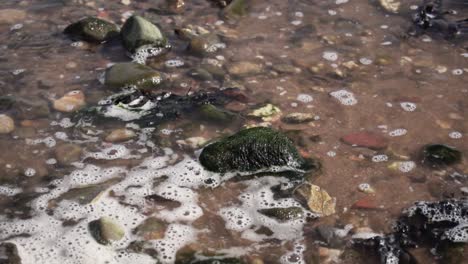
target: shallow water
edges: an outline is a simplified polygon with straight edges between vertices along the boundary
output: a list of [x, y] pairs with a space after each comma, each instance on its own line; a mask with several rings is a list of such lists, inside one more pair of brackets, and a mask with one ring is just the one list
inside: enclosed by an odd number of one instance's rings
[[[404, 1], [398, 14], [387, 13], [376, 1], [354, 0], [345, 1], [263, 0], [251, 1], [247, 16], [232, 20], [220, 16], [220, 8], [204, 0], [187, 1], [180, 14], [159, 15], [154, 11], [163, 1], [107, 1], [9, 1], [0, 2], [0, 96], [14, 97], [17, 103], [12, 106], [2, 97], [0, 111], [14, 119], [15, 129], [0, 137], [0, 188], [0, 241], [14, 243], [24, 263], [171, 263], [192, 252], [206, 256], [218, 254], [241, 258], [248, 263], [363, 263], [378, 263], [376, 258], [360, 260], [338, 257], [349, 248], [343, 243], [335, 247], [338, 253], [323, 253], [325, 246], [317, 241], [313, 231], [318, 226], [344, 227], [351, 224], [355, 233], [364, 230], [379, 233], [388, 233], [402, 210], [417, 201], [467, 196], [467, 158], [452, 166], [434, 169], [421, 163], [420, 149], [426, 144], [441, 143], [455, 147], [466, 155], [468, 123], [468, 45], [465, 39], [447, 40], [433, 33], [408, 36], [415, 1]], [[106, 88], [99, 80], [106, 68], [113, 63], [131, 61], [118, 40], [98, 45], [70, 39], [61, 32], [67, 25], [87, 15], [103, 17], [120, 25], [133, 13], [142, 15], [160, 26], [172, 45], [172, 50], [163, 57], [148, 61], [148, 65], [164, 74], [163, 83], [159, 89], [181, 95], [210, 88], [231, 87], [230, 81], [236, 82], [249, 101], [230, 105], [241, 117], [234, 123], [219, 123], [183, 116], [174, 121], [144, 128], [131, 122], [101, 121], [83, 126], [75, 123], [74, 114], [55, 110], [52, 102], [71, 91], [79, 90], [84, 94], [86, 106], [92, 106], [119, 90]], [[316, 219], [310, 215], [283, 224], [258, 213], [259, 208], [300, 206], [292, 199], [273, 200], [270, 187], [286, 180], [278, 177], [265, 177], [243, 181], [226, 181], [217, 186], [207, 185], [205, 179], [216, 177], [203, 169], [196, 159], [201, 146], [190, 146], [185, 139], [199, 137], [209, 140], [234, 133], [244, 126], [255, 126], [261, 124], [287, 132], [303, 155], [318, 158], [322, 163], [322, 171], [310, 180], [336, 198], [336, 214]], [[199, 56], [186, 50], [187, 42], [176, 36], [173, 30], [191, 24], [221, 35], [222, 46], [211, 53]], [[103, 216], [109, 216], [124, 227], [125, 237], [110, 245], [99, 245], [88, 232], [87, 224]], [[341, 137], [360, 131], [367, 131], [384, 137], [388, 146], [375, 150], [344, 144]], [[281, 110], [281, 114], [262, 120], [248, 114], [269, 102]], [[135, 229], [149, 217], [163, 220], [165, 229], [155, 232], [138, 233]], [[124, 143], [105, 141], [111, 130], [128, 128], [137, 135]], [[281, 118], [296, 112], [313, 114], [314, 120], [300, 124], [288, 124]], [[255, 66], [244, 75], [235, 75], [232, 67], [240, 62], [250, 62]], [[204, 79], [188, 74], [195, 69], [211, 67], [212, 76]], [[422, 263], [436, 263], [427, 249], [414, 252]], [[358, 188], [366, 182], [376, 191], [371, 196]], [[369, 209], [356, 208], [355, 202], [366, 197]], [[86, 193], [69, 191], [92, 186]], [[0, 263], [4, 255], [0, 250]]]

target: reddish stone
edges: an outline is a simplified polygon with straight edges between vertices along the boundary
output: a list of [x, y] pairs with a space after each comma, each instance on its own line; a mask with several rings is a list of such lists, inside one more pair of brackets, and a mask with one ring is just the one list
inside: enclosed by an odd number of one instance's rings
[[377, 150], [379, 149], [383, 149], [387, 147], [387, 142], [386, 138], [378, 134], [373, 133], [364, 131], [365, 132], [359, 132], [346, 135], [341, 138], [342, 141], [347, 144], [360, 147], [364, 147]]
[[354, 209], [374, 210], [380, 209], [374, 197], [368, 196], [365, 197], [357, 201], [353, 204], [351, 208]]

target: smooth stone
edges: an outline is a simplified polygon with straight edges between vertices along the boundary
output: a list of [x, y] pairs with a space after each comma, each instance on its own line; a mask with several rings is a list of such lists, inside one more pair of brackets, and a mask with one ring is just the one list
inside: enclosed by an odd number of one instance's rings
[[254, 172], [261, 170], [267, 170], [273, 167], [284, 167], [284, 171], [302, 171], [317, 168], [317, 164], [309, 164], [302, 158], [290, 139], [283, 134], [270, 128], [262, 127], [256, 127], [242, 130], [233, 135], [221, 139], [216, 142], [211, 144], [204, 148], [199, 158], [201, 164], [208, 170], [222, 173], [231, 171]]
[[393, 13], [398, 13], [401, 5], [401, 2], [394, 0], [379, 0], [379, 4], [388, 12]]
[[132, 139], [136, 137], [136, 133], [134, 131], [127, 129], [115, 129], [117, 130], [113, 130], [105, 139], [105, 141], [110, 142], [121, 142], [126, 141]]
[[293, 66], [289, 64], [274, 64], [272, 67], [276, 72], [286, 74], [293, 74], [298, 73], [301, 71], [300, 69]]
[[134, 15], [126, 20], [121, 30], [121, 35], [124, 46], [128, 51], [133, 53], [136, 49], [142, 46], [146, 45], [150, 45], [158, 47], [166, 46], [167, 41], [158, 27], [149, 21], [142, 17]]
[[124, 237], [125, 233], [124, 229], [117, 223], [109, 217], [101, 217], [100, 219], [92, 221], [88, 225], [89, 230], [91, 234], [96, 240], [99, 243], [105, 245], [112, 243], [112, 242], [121, 240]]
[[388, 144], [386, 139], [382, 136], [371, 132], [363, 131], [364, 132], [360, 132], [352, 133], [342, 137], [341, 140], [345, 143], [353, 146], [364, 147], [377, 150], [386, 148]]
[[283, 122], [293, 124], [298, 124], [313, 121], [315, 117], [313, 114], [307, 113], [300, 113], [296, 112], [298, 113], [291, 113], [283, 117], [282, 120]]
[[242, 61], [240, 62], [235, 62], [231, 63], [228, 67], [228, 73], [232, 75], [238, 77], [243, 77], [261, 74], [264, 68], [262, 64], [251, 62], [246, 61]]
[[14, 9], [3, 9], [1, 10], [0, 11], [0, 24], [13, 24], [21, 22], [26, 19], [27, 14], [24, 10]]
[[66, 166], [69, 165], [74, 162], [80, 161], [81, 156], [82, 152], [82, 148], [80, 146], [73, 144], [64, 144], [56, 147], [55, 152], [55, 157], [60, 165]]
[[15, 129], [15, 127], [14, 120], [10, 117], [4, 114], [0, 114], [0, 134], [8, 134], [14, 131]]
[[132, 62], [126, 62], [124, 63], [119, 63], [115, 64], [106, 70], [105, 79], [105, 85], [112, 88], [122, 88], [128, 86], [135, 86], [142, 89], [151, 88], [157, 85], [161, 82], [161, 77], [159, 73], [151, 68], [147, 66]]
[[336, 213], [336, 198], [331, 197], [324, 189], [316, 185], [310, 184], [305, 184], [300, 187], [294, 190], [296, 197], [300, 200], [304, 201], [312, 212], [319, 214], [323, 216], [328, 216]]
[[53, 102], [53, 108], [58, 111], [63, 112], [68, 112], [66, 113], [74, 112], [80, 109], [85, 106], [85, 98], [84, 93], [78, 90], [73, 91], [67, 93], [67, 94], [60, 98], [54, 101]]
[[142, 237], [146, 240], [155, 240], [164, 238], [165, 232], [167, 228], [167, 224], [161, 220], [158, 219], [153, 217], [151, 217], [146, 219], [143, 223], [136, 227], [135, 231], [137, 235]]
[[16, 245], [12, 243], [8, 242], [5, 242], [0, 244], [0, 263], [7, 264], [21, 264], [22, 262], [21, 258], [20, 256]]
[[115, 24], [111, 22], [95, 17], [87, 17], [72, 24], [65, 28], [64, 33], [74, 38], [92, 42], [102, 42], [110, 39], [115, 37], [119, 35], [119, 27]]
[[220, 41], [219, 37], [215, 34], [208, 34], [204, 35], [191, 37], [190, 43], [188, 47], [189, 51], [197, 55], [204, 55], [208, 53], [212, 53], [216, 51], [218, 49], [214, 46], [219, 43], [220, 43]]
[[365, 197], [360, 199], [353, 204], [351, 208], [354, 209], [373, 210], [375, 210], [380, 209], [374, 197], [370, 196], [365, 196]]

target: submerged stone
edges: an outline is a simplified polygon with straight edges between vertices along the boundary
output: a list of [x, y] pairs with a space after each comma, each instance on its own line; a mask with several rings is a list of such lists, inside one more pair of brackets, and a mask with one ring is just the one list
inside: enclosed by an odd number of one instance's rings
[[153, 240], [160, 239], [164, 238], [165, 232], [167, 228], [167, 224], [164, 222], [156, 218], [152, 217], [151, 217], [149, 218], [148, 218], [141, 224], [135, 229], [135, 233], [140, 236], [146, 239], [147, 240]]
[[125, 234], [125, 232], [121, 226], [108, 217], [101, 217], [100, 219], [90, 222], [88, 226], [92, 236], [96, 239], [97, 242], [101, 244], [106, 245], [119, 240], [123, 238]]
[[270, 128], [262, 127], [256, 127], [243, 130], [235, 134], [220, 140], [204, 148], [199, 159], [202, 165], [208, 170], [221, 173], [234, 171], [247, 172], [253, 172], [263, 170], [271, 171], [278, 167], [285, 167], [276, 169], [286, 171], [302, 171], [310, 169], [290, 140], [283, 134]]
[[10, 117], [9, 116], [4, 114], [0, 114], [0, 134], [8, 134], [14, 131], [15, 127], [14, 120]]
[[138, 48], [145, 45], [149, 45], [157, 47], [161, 47], [166, 45], [167, 41], [158, 27], [149, 21], [142, 17], [134, 15], [126, 20], [122, 28], [121, 33], [122, 40], [125, 47], [128, 51], [132, 53]]
[[74, 162], [76, 162], [80, 160], [82, 152], [82, 148], [78, 145], [69, 143], [67, 144], [59, 145], [55, 150], [55, 156], [59, 164], [63, 166], [67, 166]]
[[334, 214], [336, 205], [336, 199], [330, 196], [325, 190], [320, 187], [316, 185], [308, 184], [304, 184], [296, 189], [294, 194], [296, 198], [306, 204], [311, 211], [319, 214], [324, 216], [328, 216]]
[[232, 2], [223, 9], [223, 14], [228, 18], [234, 18], [246, 15], [247, 13], [247, 7], [248, 1], [246, 0], [233, 0]]
[[262, 214], [275, 219], [281, 222], [298, 219], [302, 218], [304, 216], [304, 212], [302, 208], [298, 207], [288, 207], [286, 208], [275, 208], [259, 209], [258, 212]]
[[423, 162], [432, 167], [446, 166], [454, 164], [460, 162], [462, 156], [461, 152], [453, 147], [441, 144], [433, 144], [427, 145], [423, 148]]
[[236, 115], [228, 111], [219, 108], [213, 105], [209, 104], [203, 104], [199, 109], [199, 113], [202, 119], [213, 122], [220, 123], [228, 123], [232, 121], [236, 116]]
[[110, 39], [119, 35], [119, 27], [113, 23], [96, 17], [88, 17], [72, 24], [65, 28], [64, 33], [71, 36], [73, 38], [81, 39], [86, 41], [95, 42], [102, 42]]
[[85, 106], [86, 102], [85, 101], [85, 96], [83, 92], [78, 90], [73, 91], [69, 92], [62, 97], [58, 99], [53, 101], [53, 106], [55, 110], [62, 112], [74, 112], [80, 109]]
[[373, 132], [361, 131], [363, 132], [358, 132], [349, 134], [342, 137], [341, 140], [345, 143], [354, 146], [359, 147], [363, 147], [377, 150], [386, 148], [388, 144], [386, 139], [382, 136], [378, 134], [372, 133]]
[[126, 62], [124, 63], [118, 63], [114, 65], [107, 69], [105, 76], [105, 85], [106, 85], [112, 88], [121, 88], [129, 86], [134, 86], [137, 88], [144, 89], [151, 88], [155, 86], [161, 82], [161, 77], [159, 73], [151, 68], [147, 66], [132, 62]]

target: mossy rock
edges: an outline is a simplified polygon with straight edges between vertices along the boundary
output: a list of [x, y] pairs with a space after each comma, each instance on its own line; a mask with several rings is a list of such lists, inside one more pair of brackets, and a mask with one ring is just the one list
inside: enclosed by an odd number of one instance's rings
[[137, 88], [144, 89], [151, 88], [159, 84], [161, 80], [161, 76], [158, 72], [147, 66], [140, 64], [132, 62], [127, 62], [123, 63], [118, 63], [114, 65], [107, 69], [105, 77], [105, 85], [114, 88], [120, 88], [128, 86], [136, 86]]
[[151, 45], [157, 47], [162, 47], [167, 44], [167, 40], [164, 36], [159, 28], [155, 25], [149, 21], [142, 17], [134, 15], [126, 20], [123, 26], [121, 31], [121, 35], [124, 47], [130, 52], [133, 53], [138, 48], [145, 45]]
[[275, 167], [284, 167], [279, 171], [303, 171], [311, 169], [300, 155], [290, 140], [283, 134], [270, 128], [260, 127], [256, 127], [243, 130], [235, 134], [220, 140], [204, 148], [199, 158], [202, 165], [210, 171], [223, 173], [234, 171], [246, 172], [273, 171]]
[[219, 123], [228, 123], [234, 120], [236, 116], [236, 115], [228, 111], [219, 108], [213, 105], [209, 104], [205, 104], [201, 106], [200, 106], [198, 110], [199, 110], [199, 114], [202, 119], [210, 122]]
[[65, 28], [64, 33], [74, 38], [92, 42], [102, 42], [110, 39], [119, 35], [119, 27], [113, 23], [96, 17], [87, 17], [83, 19], [70, 25]]

